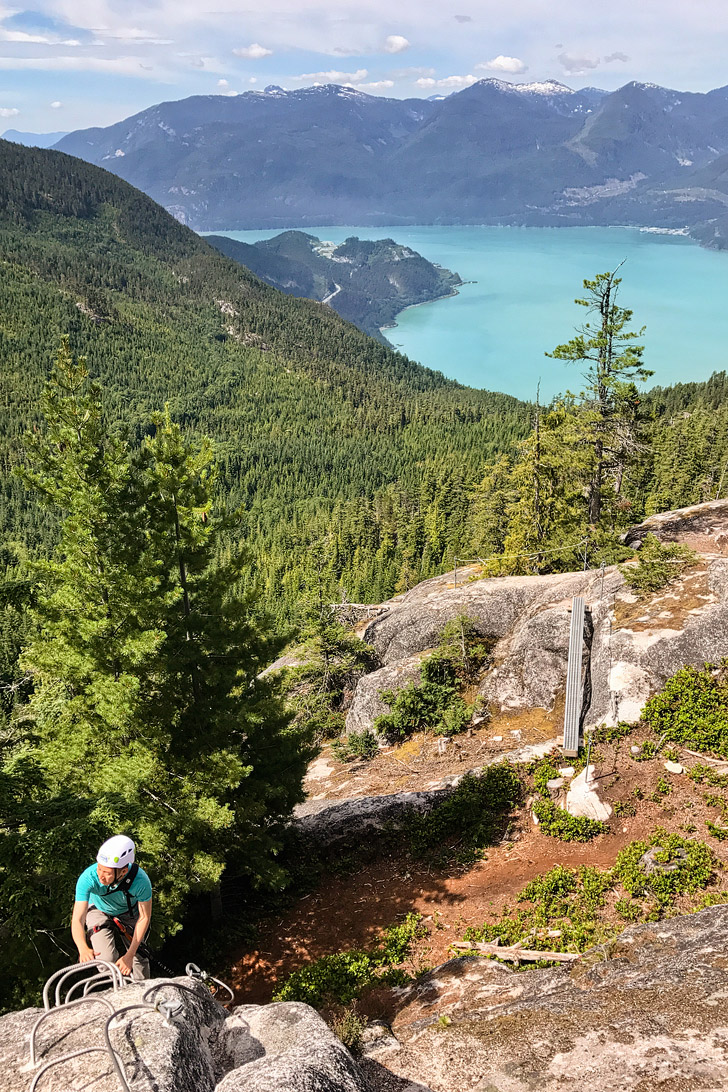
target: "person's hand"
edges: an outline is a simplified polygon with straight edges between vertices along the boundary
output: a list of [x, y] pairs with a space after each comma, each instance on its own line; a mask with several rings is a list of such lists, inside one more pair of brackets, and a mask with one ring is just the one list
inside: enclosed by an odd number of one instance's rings
[[116, 961], [116, 965], [124, 976], [128, 976], [131, 974], [132, 970], [133, 957], [130, 959], [126, 953]]
[[95, 960], [95, 953], [91, 948], [87, 947], [79, 953], [79, 963], [83, 963]]

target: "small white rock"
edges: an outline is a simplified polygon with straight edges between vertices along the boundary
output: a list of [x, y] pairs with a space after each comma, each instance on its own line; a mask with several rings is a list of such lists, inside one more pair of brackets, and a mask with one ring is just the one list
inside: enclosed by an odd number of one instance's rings
[[547, 788], [550, 790], [555, 790], [560, 789], [565, 785], [565, 780], [562, 776], [558, 778], [552, 779], [547, 782]]
[[635, 754], [639, 753], [640, 749], [637, 745], [632, 745], [630, 749], [632, 754]]
[[664, 767], [668, 772], [676, 774], [681, 774], [685, 772], [684, 767], [680, 764], [669, 760], [664, 763]]
[[503, 738], [502, 736], [493, 736], [495, 737], [491, 737], [491, 741], [494, 742], [501, 742]]
[[559, 768], [559, 775], [564, 778], [569, 778], [573, 777], [575, 771], [574, 767]]
[[520, 740], [522, 735], [521, 730], [511, 730], [510, 734], [511, 734], [515, 739]]

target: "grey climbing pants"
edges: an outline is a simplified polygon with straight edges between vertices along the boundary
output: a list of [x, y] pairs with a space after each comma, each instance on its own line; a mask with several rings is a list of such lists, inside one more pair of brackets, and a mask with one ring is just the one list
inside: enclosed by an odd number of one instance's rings
[[[128, 946], [106, 914], [92, 906], [87, 912], [86, 927], [89, 937], [89, 943], [97, 958], [114, 963], [124, 954]], [[150, 977], [149, 961], [137, 951], [134, 957], [132, 967], [132, 977], [136, 982]], [[133, 933], [138, 914], [125, 913], [116, 915], [129, 931]]]

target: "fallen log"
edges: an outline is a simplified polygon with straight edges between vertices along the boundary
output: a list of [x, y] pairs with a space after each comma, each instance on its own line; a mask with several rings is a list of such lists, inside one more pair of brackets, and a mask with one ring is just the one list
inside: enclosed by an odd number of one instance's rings
[[500, 945], [499, 941], [493, 942], [453, 942], [450, 947], [457, 950], [473, 950], [485, 955], [496, 955], [499, 959], [516, 963], [523, 961], [539, 961], [572, 962], [581, 958], [579, 954], [524, 949], [518, 944], [506, 947]]

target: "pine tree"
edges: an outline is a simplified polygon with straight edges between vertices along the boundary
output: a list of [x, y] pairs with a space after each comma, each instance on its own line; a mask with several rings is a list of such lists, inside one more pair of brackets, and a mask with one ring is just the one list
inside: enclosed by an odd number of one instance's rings
[[527, 573], [556, 571], [581, 565], [588, 528], [588, 516], [585, 500], [585, 487], [591, 464], [591, 430], [593, 426], [593, 412], [571, 404], [559, 403], [551, 409], [538, 414], [536, 424], [530, 436], [521, 442], [509, 481], [510, 502], [506, 508], [507, 530], [503, 544], [504, 559], [499, 571]]
[[[189, 893], [215, 889], [227, 860], [244, 858], [244, 869], [255, 882], [282, 884], [284, 877], [276, 861], [283, 823], [300, 796], [307, 752], [289, 721], [274, 682], [258, 677], [279, 646], [249, 601], [238, 594], [245, 559], [236, 548], [218, 565], [231, 520], [215, 515], [215, 477], [210, 446], [192, 447], [166, 416], [156, 421], [156, 433], [135, 456], [104, 430], [98, 389], [90, 386], [83, 361], [75, 362], [64, 344], [45, 397], [46, 429], [29, 442], [30, 465], [25, 476], [62, 520], [60, 542], [51, 559], [39, 567], [40, 584], [32, 638], [21, 662], [34, 680], [28, 715], [34, 727], [33, 753], [52, 797], [73, 796], [90, 801], [89, 823], [105, 835], [123, 829], [133, 834], [155, 882], [157, 931], [174, 929]], [[92, 844], [75, 860], [80, 872]]]
[[[175, 809], [188, 812], [186, 856], [196, 874], [207, 874], [212, 883], [218, 882], [221, 860], [235, 858], [237, 868], [260, 882], [280, 885], [285, 877], [275, 861], [284, 826], [294, 804], [302, 799], [301, 783], [310, 751], [301, 728], [290, 726], [275, 679], [260, 675], [284, 645], [241, 588], [247, 561], [245, 550], [234, 543], [240, 526], [239, 514], [215, 513], [216, 473], [210, 444], [192, 445], [167, 413], [155, 417], [155, 436], [144, 443], [139, 462], [143, 466], [151, 547], [163, 570], [166, 607], [162, 624], [166, 639], [157, 656], [156, 682], [143, 703], [143, 721], [170, 736], [164, 771], [167, 784], [157, 786], [163, 798], [172, 790]], [[223, 542], [233, 543], [221, 557]], [[206, 832], [200, 840], [198, 827]]]
[[588, 514], [589, 522], [596, 527], [601, 519], [604, 480], [610, 473], [618, 476], [620, 489], [626, 466], [638, 443], [635, 427], [637, 418], [634, 412], [634, 380], [643, 381], [653, 374], [642, 364], [643, 346], [635, 343], [645, 330], [633, 331], [626, 329], [634, 314], [631, 310], [620, 307], [616, 302], [621, 278], [617, 277], [619, 265], [615, 271], [596, 275], [594, 280], [584, 279], [585, 298], [575, 300], [577, 304], [598, 315], [598, 324], [588, 322], [578, 328], [576, 336], [566, 343], [558, 346], [547, 356], [575, 363], [585, 362], [587, 369], [583, 376], [586, 380], [585, 401], [594, 414], [592, 421], [593, 466], [589, 481]]

